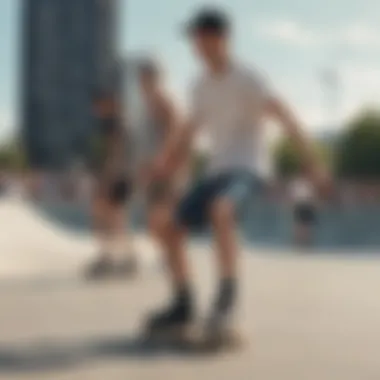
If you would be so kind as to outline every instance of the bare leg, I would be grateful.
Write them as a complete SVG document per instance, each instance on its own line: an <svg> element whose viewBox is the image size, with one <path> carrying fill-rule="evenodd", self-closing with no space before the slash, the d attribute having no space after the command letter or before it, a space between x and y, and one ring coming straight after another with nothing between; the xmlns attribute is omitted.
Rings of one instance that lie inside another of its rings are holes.
<svg viewBox="0 0 380 380"><path fill-rule="evenodd" d="M224 317L229 315L235 304L236 298L237 267L239 248L236 234L235 225L234 206L228 199L220 198L213 203L211 210L211 220L214 232L215 240L218 256L220 279L219 290L215 302L213 313L211 317L211 322L215 324L214 328L218 328L218 324L214 321L221 321L223 324Z"/></svg>
<svg viewBox="0 0 380 380"><path fill-rule="evenodd" d="M102 278L111 274L113 269L112 246L112 236L110 232L109 220L110 216L110 209L107 200L100 195L94 199L93 210L93 231L99 245L99 253L95 260L86 269L85 273L86 277L93 278L93 279Z"/></svg>
<svg viewBox="0 0 380 380"><path fill-rule="evenodd" d="M294 237L296 245L302 247L310 247L312 243L312 231L310 226L298 223L295 227Z"/></svg>
<svg viewBox="0 0 380 380"><path fill-rule="evenodd" d="M186 259L185 245L186 233L175 225L173 220L174 208L175 207L173 202L152 205L149 215L149 224L150 230L163 252L165 261L168 267L169 272L173 282L177 286L188 283L189 273L188 263Z"/></svg>
<svg viewBox="0 0 380 380"><path fill-rule="evenodd" d="M163 310L152 316L148 323L148 329L155 330L170 329L187 325L193 319L193 305L191 292L189 284L189 268L186 256L185 247L186 232L180 229L173 220L173 214L170 208L156 207L150 212L150 227L159 244L162 248L169 273L173 284L174 294L174 298L171 304Z"/></svg>
<svg viewBox="0 0 380 380"><path fill-rule="evenodd" d="M132 239L133 235L128 227L126 220L126 215L123 204L118 204L113 206L112 210L111 225L111 230L113 241L113 257L115 265L115 272L121 275L131 275L136 274L138 267L138 262Z"/></svg>
<svg viewBox="0 0 380 380"><path fill-rule="evenodd" d="M109 209L109 216L108 221L109 233L111 237L112 241L112 255L115 260L120 260L127 252L128 244L128 240L126 234L126 226L124 210L122 205L110 204Z"/></svg>
<svg viewBox="0 0 380 380"><path fill-rule="evenodd" d="M211 219L214 232L216 246L218 254L219 269L221 278L235 278L237 273L238 245L235 226L234 207L227 199L219 199L212 205Z"/></svg>
<svg viewBox="0 0 380 380"><path fill-rule="evenodd" d="M107 201L101 197L97 197L94 201L93 214L93 227L94 233L97 239L100 249L100 255L105 259L111 259L112 245L112 240L110 234L110 227L109 223L110 215L110 209L109 205Z"/></svg>

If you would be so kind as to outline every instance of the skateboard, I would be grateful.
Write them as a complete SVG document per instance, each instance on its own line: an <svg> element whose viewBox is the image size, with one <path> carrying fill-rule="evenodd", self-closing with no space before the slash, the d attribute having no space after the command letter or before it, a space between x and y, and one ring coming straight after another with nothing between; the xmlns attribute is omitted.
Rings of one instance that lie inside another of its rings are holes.
<svg viewBox="0 0 380 380"><path fill-rule="evenodd" d="M183 327L179 327L156 331L145 331L144 336L144 341L148 344L164 347L189 351L191 352L210 353L215 352L240 350L244 347L245 342L241 334L234 328L226 328L212 331L200 325L196 324L195 325Z"/></svg>

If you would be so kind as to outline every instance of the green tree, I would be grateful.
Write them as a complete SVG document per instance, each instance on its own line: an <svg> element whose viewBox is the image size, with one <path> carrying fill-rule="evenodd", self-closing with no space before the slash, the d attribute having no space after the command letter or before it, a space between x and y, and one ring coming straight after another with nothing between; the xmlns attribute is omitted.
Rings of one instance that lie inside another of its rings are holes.
<svg viewBox="0 0 380 380"><path fill-rule="evenodd" d="M367 180L380 179L380 111L370 110L362 113L349 123L348 127L341 140L337 157L336 167L337 173L340 177L350 179Z"/></svg>
<svg viewBox="0 0 380 380"><path fill-rule="evenodd" d="M297 149L291 141L287 138L283 138L275 147L275 166L276 172L280 177L287 178L299 174L303 169L303 164L302 159ZM331 162L331 153L327 147L318 142L314 142L313 147L316 153L320 158L323 161L329 166Z"/></svg>
<svg viewBox="0 0 380 380"><path fill-rule="evenodd" d="M27 168L27 160L24 148L19 139L15 139L1 145L0 148L0 166L5 169L18 171L23 170Z"/></svg>

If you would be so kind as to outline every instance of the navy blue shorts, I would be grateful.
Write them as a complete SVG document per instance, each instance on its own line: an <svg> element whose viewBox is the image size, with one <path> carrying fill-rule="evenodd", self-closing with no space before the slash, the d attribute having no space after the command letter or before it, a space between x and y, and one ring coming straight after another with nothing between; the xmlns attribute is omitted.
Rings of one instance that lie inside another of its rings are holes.
<svg viewBox="0 0 380 380"><path fill-rule="evenodd" d="M188 192L182 199L179 204L177 212L177 221L179 225L191 230L200 230L209 225L210 208L214 201L220 198L227 198L234 204L235 212L238 214L241 210L243 205L250 197L254 196L263 189L263 182L250 172L244 171L229 171L213 177L207 177L201 180L192 188Z"/></svg>

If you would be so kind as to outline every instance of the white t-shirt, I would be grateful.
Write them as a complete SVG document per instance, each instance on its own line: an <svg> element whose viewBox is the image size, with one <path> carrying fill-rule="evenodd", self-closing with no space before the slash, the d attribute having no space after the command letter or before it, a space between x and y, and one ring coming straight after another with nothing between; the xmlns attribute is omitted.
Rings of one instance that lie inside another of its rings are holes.
<svg viewBox="0 0 380 380"><path fill-rule="evenodd" d="M269 175L270 169L270 162L269 145L266 140L266 136L263 129L262 120L264 113L265 102L269 94L267 87L259 74L240 65L232 65L228 72L219 76L208 73L198 79L193 89L191 114L202 126L202 131L210 143L209 151L210 159L207 172L212 175L231 170L241 169L249 171L261 177Z"/></svg>
<svg viewBox="0 0 380 380"><path fill-rule="evenodd" d="M292 198L293 203L301 203L305 202L309 203L314 201L314 190L310 182L302 179L296 179L291 183L290 190L291 200Z"/></svg>
<svg viewBox="0 0 380 380"><path fill-rule="evenodd" d="M165 127L159 119L154 115L152 110L144 96L141 96L141 107L143 111L138 122L132 130L133 134L133 139L135 151L134 157L135 161L135 166L139 167L141 165L153 159L163 147Z"/></svg>

